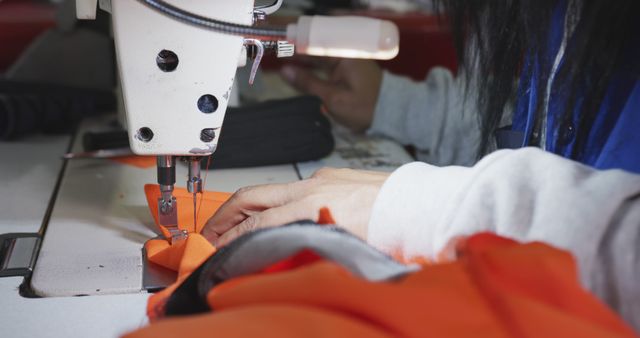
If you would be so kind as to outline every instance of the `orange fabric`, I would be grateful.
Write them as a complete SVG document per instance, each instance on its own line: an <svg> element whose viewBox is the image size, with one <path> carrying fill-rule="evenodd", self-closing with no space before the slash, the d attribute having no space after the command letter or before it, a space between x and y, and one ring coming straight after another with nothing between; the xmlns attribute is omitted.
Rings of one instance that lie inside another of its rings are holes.
<svg viewBox="0 0 640 338"><path fill-rule="evenodd" d="M176 199L178 206L178 225L180 229L186 230L190 233L200 233L207 221L217 210L231 195L230 193L218 192L206 192L197 195L197 201L196 205L199 210L198 215L197 224L194 230L193 223L193 195L183 188L176 188L173 194ZM144 188L147 201L152 215L156 224L158 225L158 199L160 195L159 185L147 184ZM162 233L165 237L169 236L169 232L160 226Z"/></svg>
<svg viewBox="0 0 640 338"><path fill-rule="evenodd" d="M324 207L319 210L319 214L317 222L319 224L327 225L330 224L336 224L336 223L330 211L327 207Z"/></svg>
<svg viewBox="0 0 640 338"><path fill-rule="evenodd" d="M215 250L213 246L202 236L196 233L191 233L187 240L171 245L168 240L160 239L152 240L148 242L145 248L150 261L169 269L175 271L180 275L189 273L196 269L201 264L203 260L210 256Z"/></svg>
<svg viewBox="0 0 640 338"><path fill-rule="evenodd" d="M162 291L151 296L147 305L147 313L151 320L154 320L164 313L164 305L170 295L193 271L215 252L215 248L203 237L199 234L206 222L215 212L232 194L217 192L206 192L198 195L197 205L198 211L197 227L193 227L193 195L183 188L176 188L174 192L178 205L178 227L189 232L187 240L172 245L166 239L153 239L144 244L148 259L151 262L177 272L177 278L176 282ZM160 194L159 185L145 185L144 189L150 211L156 223L165 237L169 236L169 232L158 224L157 211Z"/></svg>
<svg viewBox="0 0 640 338"><path fill-rule="evenodd" d="M186 337L193 338L201 338L222 337L226 338L245 337L296 337L300 338L309 337L356 337L379 338L391 338L392 336L379 331L375 325L371 325L363 321L355 321L335 313L316 308L285 304L267 304L216 313L164 319L146 328L124 336L130 338ZM281 324L274 328L275 323Z"/></svg>
<svg viewBox="0 0 640 338"><path fill-rule="evenodd" d="M285 259L263 269L261 272L265 273L269 273L285 271L290 270L318 261L322 260L322 257L317 254L313 251L305 249L288 258Z"/></svg>
<svg viewBox="0 0 640 338"><path fill-rule="evenodd" d="M131 156L127 156L117 157L110 159L119 163L133 166L138 168L145 169L150 168L156 166L157 161L155 156L141 156L133 155Z"/></svg>
<svg viewBox="0 0 640 338"><path fill-rule="evenodd" d="M347 337L574 337L635 337L634 332L609 309L579 286L575 263L570 254L541 243L522 244L490 234L480 234L457 242L458 258L453 262L423 266L419 271L396 281L373 283L355 277L339 266L326 261L316 261L289 271L237 278L210 290L207 301L215 311L211 314L166 320L130 334L127 338L180 336L201 337L213 335L227 337L293 337L316 336Z"/></svg>
<svg viewBox="0 0 640 338"><path fill-rule="evenodd" d="M160 239L148 241L145 245L147 252L149 261L177 272L177 281L163 290L152 295L149 299L147 305L147 314L150 320L153 321L161 317L164 313L165 304L169 297L186 278L201 264L216 251L215 247L208 242L204 237L197 233L192 233L186 240L173 245L169 244L167 240Z"/></svg>
<svg viewBox="0 0 640 338"><path fill-rule="evenodd" d="M175 290L192 272L217 250L200 234L206 222L231 195L230 193L216 192L206 192L197 195L197 225L193 227L193 194L182 188L176 188L173 194L179 206L178 211L178 227L189 232L188 238L184 241L173 245L165 239L156 239L148 241L145 245L148 260L153 263L177 272L177 281L149 298L147 306L147 314L152 322L163 316L164 307L168 298ZM158 224L158 199L161 195L159 185L147 184L144 188L148 206L156 224L164 236L169 237L169 231ZM335 223L327 207L320 210L319 222L324 224ZM299 258L291 261L284 261L280 263L280 269L302 262ZM279 266L273 266L272 270L276 270Z"/></svg>

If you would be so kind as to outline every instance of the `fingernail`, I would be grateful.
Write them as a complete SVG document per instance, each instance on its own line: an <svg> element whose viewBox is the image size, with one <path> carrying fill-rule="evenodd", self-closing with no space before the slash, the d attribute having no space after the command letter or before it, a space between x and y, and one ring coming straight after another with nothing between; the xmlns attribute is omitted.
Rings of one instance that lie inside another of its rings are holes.
<svg viewBox="0 0 640 338"><path fill-rule="evenodd" d="M290 66L283 66L280 71L281 75L288 81L291 82L295 81L296 75L296 70L294 67Z"/></svg>

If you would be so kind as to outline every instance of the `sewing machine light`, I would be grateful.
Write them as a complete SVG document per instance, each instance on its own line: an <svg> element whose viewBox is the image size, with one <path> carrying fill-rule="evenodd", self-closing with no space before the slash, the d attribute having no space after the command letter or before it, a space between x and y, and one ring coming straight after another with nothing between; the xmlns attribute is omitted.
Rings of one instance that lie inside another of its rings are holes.
<svg viewBox="0 0 640 338"><path fill-rule="evenodd" d="M397 26L390 21L361 17L346 16L336 17L314 16L301 16L296 24L290 24L287 28L287 40L295 44L297 53L317 56L372 59L386 60L394 58L399 52L399 34Z"/></svg>

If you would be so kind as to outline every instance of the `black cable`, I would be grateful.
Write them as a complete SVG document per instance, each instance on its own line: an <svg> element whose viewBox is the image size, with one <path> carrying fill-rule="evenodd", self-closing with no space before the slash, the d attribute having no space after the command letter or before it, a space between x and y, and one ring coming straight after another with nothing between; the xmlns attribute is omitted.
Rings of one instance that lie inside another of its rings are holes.
<svg viewBox="0 0 640 338"><path fill-rule="evenodd" d="M139 0L140 2L157 11L168 16L180 21L200 27L219 32L234 35L239 35L248 37L272 39L277 38L286 38L286 28L282 27L256 27L226 22L202 16L189 12L160 0Z"/></svg>

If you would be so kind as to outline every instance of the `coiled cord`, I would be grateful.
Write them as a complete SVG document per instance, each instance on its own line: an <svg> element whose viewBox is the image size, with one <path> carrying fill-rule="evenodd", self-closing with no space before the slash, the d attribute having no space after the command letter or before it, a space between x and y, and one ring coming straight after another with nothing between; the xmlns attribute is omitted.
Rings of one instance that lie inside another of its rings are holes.
<svg viewBox="0 0 640 338"><path fill-rule="evenodd" d="M198 15L184 10L167 3L162 0L137 0L149 7L163 14L183 22L207 29L222 33L262 39L286 38L286 28L282 27L256 27L226 22Z"/></svg>

